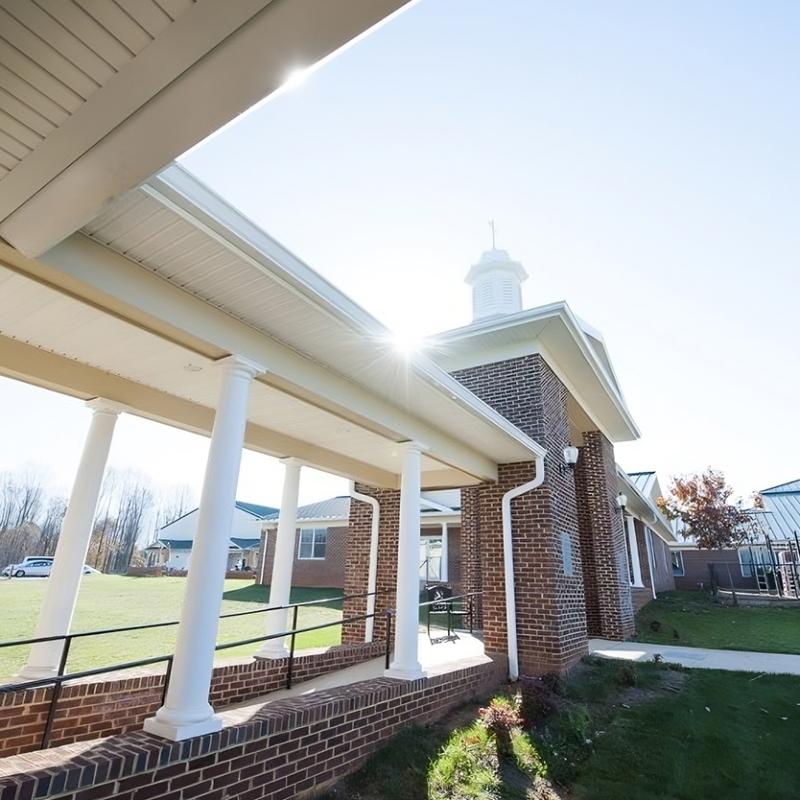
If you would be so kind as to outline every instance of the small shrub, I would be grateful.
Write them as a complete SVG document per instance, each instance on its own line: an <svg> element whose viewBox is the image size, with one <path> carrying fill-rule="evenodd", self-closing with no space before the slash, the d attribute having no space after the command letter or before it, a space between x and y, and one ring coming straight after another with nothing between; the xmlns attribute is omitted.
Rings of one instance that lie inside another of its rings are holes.
<svg viewBox="0 0 800 800"><path fill-rule="evenodd" d="M657 620L652 620L649 625L651 631L656 632L660 631L660 630L662 626L661 622Z"/></svg>
<svg viewBox="0 0 800 800"><path fill-rule="evenodd" d="M488 707L479 709L479 715L481 723L494 737L499 755L507 755L511 753L511 734L513 729L521 727L523 722L519 712L520 698L509 699L501 697L497 697L492 699Z"/></svg>
<svg viewBox="0 0 800 800"><path fill-rule="evenodd" d="M619 666L615 676L615 681L619 686L628 687L634 687L639 685L640 679L639 671L635 665L626 663Z"/></svg>

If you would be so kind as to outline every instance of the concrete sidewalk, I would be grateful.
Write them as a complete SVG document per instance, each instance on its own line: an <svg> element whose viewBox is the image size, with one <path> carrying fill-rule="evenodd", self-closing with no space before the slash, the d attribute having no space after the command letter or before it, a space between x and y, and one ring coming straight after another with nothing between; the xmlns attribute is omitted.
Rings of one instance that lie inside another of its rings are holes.
<svg viewBox="0 0 800 800"><path fill-rule="evenodd" d="M652 661L655 654L660 654L665 661L678 663L688 668L698 668L765 673L774 673L800 675L800 655L794 655L675 646L636 642L622 642L599 639L589 639L589 650L591 654L603 657L642 662Z"/></svg>

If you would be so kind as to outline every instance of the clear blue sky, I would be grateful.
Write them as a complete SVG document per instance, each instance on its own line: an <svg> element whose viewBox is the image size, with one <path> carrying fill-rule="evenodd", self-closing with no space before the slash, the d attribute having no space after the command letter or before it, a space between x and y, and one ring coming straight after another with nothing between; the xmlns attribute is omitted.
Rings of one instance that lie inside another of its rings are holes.
<svg viewBox="0 0 800 800"><path fill-rule="evenodd" d="M527 307L562 299L604 334L630 407L643 432L643 440L617 449L626 469L656 468L663 477L712 465L724 470L741 493L800 476L800 432L794 423L800 390L797 322L800 189L798 83L800 68L800 4L792 2L534 2L530 0L423 0L313 73L300 87L272 99L185 157L185 165L392 328L426 335L469 321L471 301L462 277L490 242L487 219L497 221L498 243L524 264L531 276L523 291ZM33 397L33 391L2 382L0 432L20 444L0 454L0 467L49 460L55 481L67 483L77 457L86 414L74 401L32 400L52 410L46 421L11 422L8 409ZM179 473L199 488L204 441L139 421L125 421L111 460L120 467L130 463L162 480ZM240 492L245 499L277 503L276 471L260 456L245 461ZM312 479L303 484L307 500L326 495L340 484ZM166 442L170 453L165 463L158 451Z"/></svg>

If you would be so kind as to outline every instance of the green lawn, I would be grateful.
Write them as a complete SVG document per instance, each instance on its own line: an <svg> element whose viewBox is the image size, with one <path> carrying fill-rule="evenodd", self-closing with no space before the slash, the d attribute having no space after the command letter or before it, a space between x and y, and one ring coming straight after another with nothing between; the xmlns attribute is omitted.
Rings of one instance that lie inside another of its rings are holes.
<svg viewBox="0 0 800 800"><path fill-rule="evenodd" d="M800 609L759 607L725 606L715 603L708 594L698 591L673 591L664 593L642 609L637 618L636 640L645 642L725 649L800 654Z"/></svg>
<svg viewBox="0 0 800 800"><path fill-rule="evenodd" d="M716 797L732 800L785 800L800 795L800 765L792 755L793 745L800 736L800 677L692 670L677 697L663 697L619 712L603 736L595 736L593 753L579 771L571 792L573 800L618 800L623 797L639 800L689 800Z"/></svg>
<svg viewBox="0 0 800 800"><path fill-rule="evenodd" d="M186 578L177 577L143 578L109 575L90 575L83 578L72 628L74 632L179 619ZM176 627L124 633L74 640L67 669L73 671L166 654L173 653ZM33 637L38 612L48 581L38 579L0 580L0 641ZM252 610L268 603L268 589L243 580L227 580L225 586L223 613ZM218 642L222 643L260 635L264 632L265 614L255 614L220 621ZM300 608L298 626L305 627L341 619L341 602ZM340 626L298 635L297 649L332 645L340 642ZM28 647L0 648L0 678L8 679L25 663ZM292 593L292 603L341 596L341 589L303 589L295 588ZM252 654L258 648L258 644L221 651L217 656L222 659Z"/></svg>
<svg viewBox="0 0 800 800"><path fill-rule="evenodd" d="M719 797L728 800L782 800L800 796L800 764L790 753L800 734L800 678L702 670L675 670L668 665L637 664L589 658L565 680L546 685L521 707L524 724L515 736L525 740L531 770L520 769L511 757L500 760L476 732L479 703L468 704L434 725L408 727L368 761L364 767L326 794L326 800L611 800L694 800Z"/></svg>

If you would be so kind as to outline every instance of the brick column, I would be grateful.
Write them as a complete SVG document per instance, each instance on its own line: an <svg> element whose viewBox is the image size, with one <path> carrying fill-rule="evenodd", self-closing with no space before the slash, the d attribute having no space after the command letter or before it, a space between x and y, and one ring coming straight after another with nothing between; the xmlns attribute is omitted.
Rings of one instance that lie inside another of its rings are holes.
<svg viewBox="0 0 800 800"><path fill-rule="evenodd" d="M514 500L512 514L519 663L521 674L532 675L567 669L587 652L583 580L574 482L572 476L559 473L563 447L569 442L568 392L539 354L459 370L453 376L547 449L544 485ZM462 539L477 536L480 555L480 576L483 588L483 628L486 652L506 652L506 641L501 504L502 495L510 489L532 479L535 465L528 463L501 465L498 483L462 492ZM477 519L477 533L464 533Z"/></svg>
<svg viewBox="0 0 800 800"><path fill-rule="evenodd" d="M466 594L482 591L483 587L481 559L480 513L482 491L483 487L470 487L461 489L460 573L461 577L460 584L461 593ZM482 617L483 603L482 598L476 598L476 608L477 612L475 622L476 628L483 629Z"/></svg>
<svg viewBox="0 0 800 800"><path fill-rule="evenodd" d="M590 636L622 640L632 635L634 630L634 618L627 564L625 533L622 514L616 505L617 479L613 447L610 441L599 431L586 432L575 472L575 479L579 502L580 539L586 596L587 627Z"/></svg>
<svg viewBox="0 0 800 800"><path fill-rule="evenodd" d="M400 490L380 489L357 484L356 491L375 497L380 504L380 516L378 562L376 588L377 592L389 592L377 596L375 606L374 641L385 639L385 618L382 613L388 608L394 608L399 520ZM372 511L368 503L351 499L349 525L346 536L344 582L344 595L361 594L368 592L369 557ZM342 644L358 644L364 642L365 628L364 621L343 626ZM366 597L345 601L343 612L345 618L366 614Z"/></svg>

